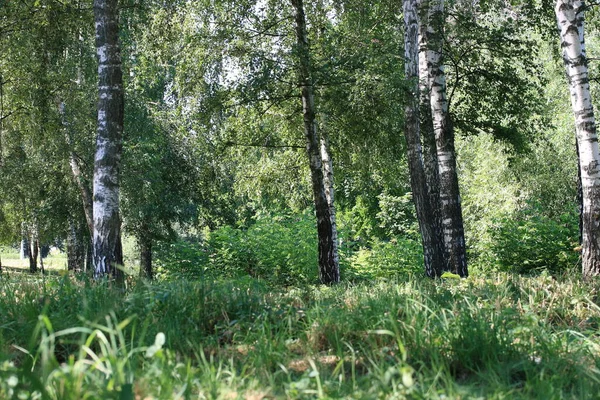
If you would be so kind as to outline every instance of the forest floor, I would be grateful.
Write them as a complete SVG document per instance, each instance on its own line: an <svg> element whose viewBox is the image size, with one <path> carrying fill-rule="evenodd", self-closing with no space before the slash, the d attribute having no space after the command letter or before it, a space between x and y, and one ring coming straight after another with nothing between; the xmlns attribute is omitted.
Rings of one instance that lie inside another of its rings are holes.
<svg viewBox="0 0 600 400"><path fill-rule="evenodd" d="M584 283L575 278L527 277L497 273L462 280L452 279L433 282L420 277L389 281L382 280L331 287L310 286L279 288L252 279L195 282L186 280L152 283L131 280L124 289L65 274L44 277L6 272L0 276L0 398L81 399L215 399L344 398L371 399L386 398L579 399L596 398L600 392L600 315L598 281Z"/></svg>
<svg viewBox="0 0 600 400"><path fill-rule="evenodd" d="M29 259L21 259L19 253L14 251L8 251L5 249L0 249L0 263L2 267L10 269L16 272L23 271L29 271ZM66 254L59 251L52 251L49 256L43 258L44 268L48 270L57 270L66 269L67 263Z"/></svg>

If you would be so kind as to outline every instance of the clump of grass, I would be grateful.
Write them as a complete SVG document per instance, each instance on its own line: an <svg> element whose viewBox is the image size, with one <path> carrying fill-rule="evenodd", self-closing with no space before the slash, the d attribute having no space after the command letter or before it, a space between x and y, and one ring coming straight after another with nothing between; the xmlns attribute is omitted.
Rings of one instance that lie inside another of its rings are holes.
<svg viewBox="0 0 600 400"><path fill-rule="evenodd" d="M591 398L600 388L598 322L600 318L596 283L547 277L527 278L507 274L488 278L474 278L434 282L418 278L402 281L380 281L332 287L277 288L255 280L144 283L138 281L124 293L67 276L38 280L7 278L0 285L0 398L23 396L53 398L253 398L440 398L482 397L487 398Z"/></svg>

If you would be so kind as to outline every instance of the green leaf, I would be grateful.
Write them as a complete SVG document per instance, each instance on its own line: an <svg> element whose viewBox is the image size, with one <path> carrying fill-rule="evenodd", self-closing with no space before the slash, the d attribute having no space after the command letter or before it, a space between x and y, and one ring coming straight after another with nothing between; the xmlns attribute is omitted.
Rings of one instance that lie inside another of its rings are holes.
<svg viewBox="0 0 600 400"><path fill-rule="evenodd" d="M456 274L449 272L444 272L441 276L441 278L446 279L450 278L451 279L460 279L460 276Z"/></svg>

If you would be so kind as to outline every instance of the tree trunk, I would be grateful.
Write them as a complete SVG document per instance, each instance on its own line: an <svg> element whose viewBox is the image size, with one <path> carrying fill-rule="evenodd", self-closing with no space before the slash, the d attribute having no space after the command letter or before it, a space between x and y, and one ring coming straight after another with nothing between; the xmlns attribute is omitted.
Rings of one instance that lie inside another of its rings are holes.
<svg viewBox="0 0 600 400"><path fill-rule="evenodd" d="M123 264L122 253L120 249L120 232L121 222L119 212L119 171L122 146L123 112L124 108L122 74L119 45L118 0L94 0L94 9L96 32L96 44L98 63L98 89L99 93L98 110L98 120L93 187L93 216L94 220L93 239L93 253L94 277L98 279L111 276L121 278L121 271L118 266Z"/></svg>
<svg viewBox="0 0 600 400"><path fill-rule="evenodd" d="M153 274L152 257L152 240L147 230L142 227L138 233L138 244L140 251L140 278L144 278L152 280L154 276Z"/></svg>
<svg viewBox="0 0 600 400"><path fill-rule="evenodd" d="M320 281L325 284L337 283L340 279L339 264L336 243L335 223L331 214L326 193L323 165L320 148L320 142L315 115L314 92L311 74L310 55L303 1L299 0L291 0L292 5L295 11L295 27L297 42L296 50L297 54L299 84L302 96L304 128L310 167L313 192L317 222L319 265Z"/></svg>
<svg viewBox="0 0 600 400"><path fill-rule="evenodd" d="M334 183L333 162L329 148L329 136L325 128L321 130L321 154L323 170L325 193L328 205L332 227L332 237L334 249L335 264L339 266L338 236L337 232L336 213L334 198Z"/></svg>
<svg viewBox="0 0 600 400"><path fill-rule="evenodd" d="M583 196L581 166L579 153L579 147L577 142L577 138L576 136L575 144L577 155L577 165L578 169L577 180L577 196L578 212L579 220L578 218L579 228L579 240L578 242L581 247L583 239Z"/></svg>
<svg viewBox="0 0 600 400"><path fill-rule="evenodd" d="M92 273L93 271L93 245L92 240L90 237L89 239L85 244L85 257L84 272L87 273Z"/></svg>
<svg viewBox="0 0 600 400"><path fill-rule="evenodd" d="M75 154L71 150L70 155L70 164L74 178L80 190L81 194L82 203L86 220L86 221L90 236L92 236L94 227L93 212L93 198L92 191L83 175L79 162Z"/></svg>
<svg viewBox="0 0 600 400"><path fill-rule="evenodd" d="M37 247L36 248L39 255L39 262L41 271L45 276L45 269L43 261L44 256L43 252L42 247L40 244L39 238L36 242L37 243Z"/></svg>
<svg viewBox="0 0 600 400"><path fill-rule="evenodd" d="M76 253L77 243L77 236L74 223L70 219L69 226L67 236L67 266L67 270L72 271L76 271L77 267Z"/></svg>
<svg viewBox="0 0 600 400"><path fill-rule="evenodd" d="M38 224L35 218L34 221L30 226L30 234L31 232L30 245L29 259L30 265L30 272L34 273L38 271L37 261L39 255L41 261L40 247L39 240L39 229Z"/></svg>
<svg viewBox="0 0 600 400"><path fill-rule="evenodd" d="M37 236L35 232L33 232L32 235L30 242L29 260L30 268L30 273L36 273L38 270L37 264L38 254L38 240Z"/></svg>
<svg viewBox="0 0 600 400"><path fill-rule="evenodd" d="M419 72L419 118L420 124L419 128L423 150L423 162L428 196L431 202L432 216L431 227L435 242L443 243L443 237L441 210L439 167L436 141L433 123L431 104L431 66L429 62L431 50L429 42L430 30L429 26L431 10L430 5L430 0L417 0L419 27L419 54L418 58ZM447 259L443 265L447 268Z"/></svg>
<svg viewBox="0 0 600 400"><path fill-rule="evenodd" d="M407 81L407 87L405 111L405 126L404 131L407 144L407 155L410 175L411 187L421 234L424 254L424 262L426 274L432 278L441 276L444 264L443 253L443 245L440 240L436 240L434 216L431 199L428 193L427 185L423 162L420 136L419 103L418 57L419 53L418 38L417 0L404 0L403 7L405 34L404 42L405 68L405 74Z"/></svg>
<svg viewBox="0 0 600 400"><path fill-rule="evenodd" d="M419 78L419 110L420 132L423 148L423 156L424 166L429 192L434 196L433 201L439 200L439 179L437 153L432 115L430 95L430 87L431 69L428 63L431 56L428 53L430 52L428 38L430 4L430 0L417 0L418 9L419 31L419 49L418 62L419 70L418 74Z"/></svg>
<svg viewBox="0 0 600 400"><path fill-rule="evenodd" d="M67 260L68 270L76 272L82 272L84 269L85 256L84 241L84 236L82 230L81 224L76 223L73 219L69 219L69 229L67 237Z"/></svg>
<svg viewBox="0 0 600 400"><path fill-rule="evenodd" d="M461 204L456 166L456 161L454 141L454 131L449 112L446 94L446 79L442 60L444 15L444 0L431 0L431 6L430 19L428 25L428 39L427 64L430 70L430 91L431 111L436 142L439 178L439 187L444 246L447 267L450 271L463 277L467 277L468 273Z"/></svg>
<svg viewBox="0 0 600 400"><path fill-rule="evenodd" d="M38 257L37 251L37 247L36 247L34 242L33 241L29 255L29 272L31 273L35 273L38 271L37 264L37 255Z"/></svg>
<svg viewBox="0 0 600 400"><path fill-rule="evenodd" d="M20 258L21 260L28 259L30 254L29 247L29 241L28 237L27 226L25 222L22 222L21 227L21 232L20 253Z"/></svg>
<svg viewBox="0 0 600 400"><path fill-rule="evenodd" d="M74 179L80 192L84 211L89 232L91 237L93 234L94 227L93 212L93 194L82 170L79 159L73 150L73 146L71 138L71 134L68 122L65 115L65 105L62 101L59 106L59 113L61 117L61 122L63 126L66 141L69 148L69 162Z"/></svg>
<svg viewBox="0 0 600 400"><path fill-rule="evenodd" d="M585 278L600 275L600 170L599 166L600 156L593 105L591 99L587 62L584 38L584 18L585 2L576 0L558 0L555 9L561 40L562 53L569 85L572 107L575 119L583 201L582 224L582 271Z"/></svg>

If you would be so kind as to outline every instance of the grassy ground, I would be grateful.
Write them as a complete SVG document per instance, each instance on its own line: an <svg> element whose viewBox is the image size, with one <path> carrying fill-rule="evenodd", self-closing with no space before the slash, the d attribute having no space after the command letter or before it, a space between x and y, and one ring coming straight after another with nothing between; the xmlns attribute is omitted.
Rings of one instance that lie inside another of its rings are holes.
<svg viewBox="0 0 600 400"><path fill-rule="evenodd" d="M191 399L340 398L372 399L383 398L581 399L596 398L600 392L600 316L598 283L548 277L526 278L510 275L432 282L419 277L404 281L375 281L354 286L275 288L253 280L229 282L168 282L152 284L134 282L124 291L65 275L42 279L23 274L3 275L0 279L0 398L99 399Z"/></svg>
<svg viewBox="0 0 600 400"><path fill-rule="evenodd" d="M21 259L19 254L15 249L3 247L0 250L0 258L2 267L15 270L29 270L29 259ZM67 265L67 259L66 254L58 251L53 251L48 257L43 258L44 267L49 270L59 270L66 269ZM39 265L39 257L38 259L38 267Z"/></svg>

